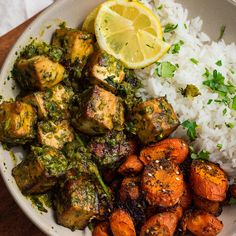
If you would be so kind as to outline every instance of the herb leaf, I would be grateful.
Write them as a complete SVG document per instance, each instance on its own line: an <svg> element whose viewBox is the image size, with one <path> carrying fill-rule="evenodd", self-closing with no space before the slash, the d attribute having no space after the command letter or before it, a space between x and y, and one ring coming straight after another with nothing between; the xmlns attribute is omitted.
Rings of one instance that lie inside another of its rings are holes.
<svg viewBox="0 0 236 236"><path fill-rule="evenodd" d="M165 24L164 33L168 33L174 31L178 26L178 24L174 25L175 24L168 23L166 26Z"/></svg>
<svg viewBox="0 0 236 236"><path fill-rule="evenodd" d="M217 66L222 66L222 62L223 61L219 60L215 63Z"/></svg>
<svg viewBox="0 0 236 236"><path fill-rule="evenodd" d="M169 62L158 62L156 63L157 67L155 70L156 74L161 77L166 78L170 78L174 77L174 74L177 68L177 67Z"/></svg>
<svg viewBox="0 0 236 236"><path fill-rule="evenodd" d="M198 153L193 153L195 152L191 153L191 158L194 160L199 159L204 160L208 160L209 159L209 155L210 153L209 152L205 150L202 150Z"/></svg>
<svg viewBox="0 0 236 236"><path fill-rule="evenodd" d="M184 43L184 41L180 40L179 42L172 45L170 49L170 50L172 54L176 54L179 53L181 47Z"/></svg>
<svg viewBox="0 0 236 236"><path fill-rule="evenodd" d="M220 41L223 37L225 32L226 26L224 25L222 25L220 29L220 34L217 41Z"/></svg>
<svg viewBox="0 0 236 236"><path fill-rule="evenodd" d="M187 128L187 134L189 137L191 141L193 141L197 138L196 131L197 126L198 126L196 122L195 121L191 121L187 120L183 122L182 125L186 130Z"/></svg>
<svg viewBox="0 0 236 236"><path fill-rule="evenodd" d="M235 95L232 100L232 103L231 108L234 110L236 110L236 95Z"/></svg>
<svg viewBox="0 0 236 236"><path fill-rule="evenodd" d="M200 62L194 58L190 58L190 61L195 64L196 64L196 65Z"/></svg>
<svg viewBox="0 0 236 236"><path fill-rule="evenodd" d="M207 79L203 81L203 85L207 86L208 87L219 94L222 98L222 100L215 100L215 102L223 102L224 104L229 106L231 101L231 96L228 96L236 93L236 88L233 84L229 82L226 85L225 80L225 78L221 73L216 70L214 70L211 74L207 68L205 69L205 73L202 75ZM235 101L233 97L233 102L232 106L233 110L235 108L236 110L236 99L235 97Z"/></svg>

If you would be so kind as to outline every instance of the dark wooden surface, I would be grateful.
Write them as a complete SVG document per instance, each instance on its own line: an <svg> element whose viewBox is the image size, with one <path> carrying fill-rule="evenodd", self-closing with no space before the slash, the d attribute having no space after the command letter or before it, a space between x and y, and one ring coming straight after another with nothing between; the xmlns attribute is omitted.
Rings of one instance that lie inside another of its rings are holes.
<svg viewBox="0 0 236 236"><path fill-rule="evenodd" d="M44 236L45 234L40 231L24 214L15 202L10 194L7 189L3 181L2 177L0 177L0 236ZM32 18L0 38L0 69L9 51L18 38L22 33L27 26L31 23L36 16Z"/></svg>

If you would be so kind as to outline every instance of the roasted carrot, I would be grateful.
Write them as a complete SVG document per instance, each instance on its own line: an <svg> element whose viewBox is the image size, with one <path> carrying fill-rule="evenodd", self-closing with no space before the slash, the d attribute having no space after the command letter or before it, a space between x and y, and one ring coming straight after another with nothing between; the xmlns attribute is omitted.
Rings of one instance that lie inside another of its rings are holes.
<svg viewBox="0 0 236 236"><path fill-rule="evenodd" d="M200 196L211 201L222 201L226 198L227 186L228 188L227 178L225 173L218 165L208 161L198 160L194 160L192 163L190 173L190 181L192 188L196 195Z"/></svg>
<svg viewBox="0 0 236 236"><path fill-rule="evenodd" d="M178 164L182 163L187 157L189 153L189 149L188 145L184 140L177 138L169 138L149 146L143 149L140 153L140 159L145 165L149 163L150 161L162 159L164 158L169 159Z"/></svg>
<svg viewBox="0 0 236 236"><path fill-rule="evenodd" d="M165 207L169 207L173 206L178 203L183 193L184 189L184 185L183 176L178 166L174 163L166 159L157 160L152 162L145 166L142 176L141 181L141 185L142 189L146 195L146 199L150 205Z"/></svg>
<svg viewBox="0 0 236 236"><path fill-rule="evenodd" d="M119 192L120 198L120 200L124 202L129 199L133 200L137 200L140 196L140 186L139 188L140 178L138 177L127 177L123 179Z"/></svg>
<svg viewBox="0 0 236 236"><path fill-rule="evenodd" d="M195 207L200 210L203 210L212 214L216 216L219 216L222 210L221 207L220 202L210 201L206 199L204 199L201 197L194 195L193 198L193 202Z"/></svg>
<svg viewBox="0 0 236 236"><path fill-rule="evenodd" d="M98 224L97 224L92 233L92 236L110 236L111 234L110 226L108 221L104 221L106 222L102 222Z"/></svg>
<svg viewBox="0 0 236 236"><path fill-rule="evenodd" d="M189 185L185 183L184 184L184 189L183 194L180 199L180 206L185 210L186 210L190 207L192 200L192 193Z"/></svg>
<svg viewBox="0 0 236 236"><path fill-rule="evenodd" d="M182 226L183 232L187 232L185 231L188 230L192 233L197 236L215 236L220 233L223 227L223 225L221 221L211 214L203 211L196 211L192 212L187 212L183 218L182 222Z"/></svg>
<svg viewBox="0 0 236 236"><path fill-rule="evenodd" d="M115 212L114 210L109 219L110 221L110 225L112 232L114 236L136 236L136 233L133 221L131 217L126 211L119 209L115 210Z"/></svg>
<svg viewBox="0 0 236 236"><path fill-rule="evenodd" d="M138 156L134 155L130 155L130 157L129 155L120 167L119 166L118 172L124 176L132 174L137 174L142 171L143 167L143 165L141 161L139 160Z"/></svg>
<svg viewBox="0 0 236 236"><path fill-rule="evenodd" d="M172 212L163 212L165 213L160 213L155 215L148 219L142 227L141 229L140 236L153 235L157 235L170 236L174 235L174 233L176 229L178 221L178 218L176 214Z"/></svg>

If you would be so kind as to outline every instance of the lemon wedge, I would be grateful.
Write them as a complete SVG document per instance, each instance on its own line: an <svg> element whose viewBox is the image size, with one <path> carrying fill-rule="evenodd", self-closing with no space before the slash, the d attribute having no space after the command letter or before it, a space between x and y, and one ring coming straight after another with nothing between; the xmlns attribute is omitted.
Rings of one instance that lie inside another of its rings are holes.
<svg viewBox="0 0 236 236"><path fill-rule="evenodd" d="M123 0L116 0L112 1L107 1L99 6L95 22L95 32L98 43L101 48L121 61L129 68L136 69L146 67L159 59L167 52L170 47L170 45L162 40L162 28L158 17L152 13L149 9L140 3L135 1L130 2Z"/></svg>
<svg viewBox="0 0 236 236"><path fill-rule="evenodd" d="M94 26L96 15L97 17L97 11L98 13L99 6L97 7L90 12L85 19L82 25L82 30L87 32L95 34Z"/></svg>

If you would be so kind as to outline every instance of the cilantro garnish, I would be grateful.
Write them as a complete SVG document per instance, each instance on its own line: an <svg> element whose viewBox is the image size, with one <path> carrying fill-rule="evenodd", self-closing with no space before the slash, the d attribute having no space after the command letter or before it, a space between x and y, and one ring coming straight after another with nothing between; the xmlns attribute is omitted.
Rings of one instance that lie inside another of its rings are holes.
<svg viewBox="0 0 236 236"><path fill-rule="evenodd" d="M187 120L183 122L182 125L186 130L187 128L187 134L191 141L193 141L197 138L196 131L197 126L198 126L196 122L195 121L191 121Z"/></svg>
<svg viewBox="0 0 236 236"><path fill-rule="evenodd" d="M223 38L225 32L226 26L224 25L222 25L220 29L220 34L218 38L218 42L219 41Z"/></svg>
<svg viewBox="0 0 236 236"><path fill-rule="evenodd" d="M235 95L232 100L232 103L231 108L234 110L236 110L236 95Z"/></svg>
<svg viewBox="0 0 236 236"><path fill-rule="evenodd" d="M219 60L215 63L217 66L222 66L222 62L223 61Z"/></svg>
<svg viewBox="0 0 236 236"><path fill-rule="evenodd" d="M179 42L172 45L170 49L170 51L172 54L176 54L179 53L181 47L184 43L184 41L180 40Z"/></svg>
<svg viewBox="0 0 236 236"><path fill-rule="evenodd" d="M194 58L190 58L190 61L195 64L196 64L196 65L200 62Z"/></svg>
<svg viewBox="0 0 236 236"><path fill-rule="evenodd" d="M223 103L229 106L232 101L232 109L236 108L236 100L235 95L232 99L232 94L233 96L236 92L236 88L233 84L229 82L225 83L225 78L221 73L216 70L215 70L211 73L206 67L205 71L206 72L202 75L207 79L203 81L203 85L207 86L208 87L212 90L218 93L222 98L222 99L213 100L216 102Z"/></svg>
<svg viewBox="0 0 236 236"><path fill-rule="evenodd" d="M227 112L227 109L225 107L222 113L224 116Z"/></svg>
<svg viewBox="0 0 236 236"><path fill-rule="evenodd" d="M229 122L230 123L225 123L225 124L228 128L233 129L234 128L234 124Z"/></svg>
<svg viewBox="0 0 236 236"><path fill-rule="evenodd" d="M174 31L178 26L178 24L174 25L175 24L168 23L166 26L165 24L164 33L168 33Z"/></svg>
<svg viewBox="0 0 236 236"><path fill-rule="evenodd" d="M221 149L223 145L221 144L217 144L217 148L220 150Z"/></svg>
<svg viewBox="0 0 236 236"><path fill-rule="evenodd" d="M210 153L209 152L205 150L201 150L201 151L197 153L193 152L191 154L191 159L195 160L199 159L204 160L209 160L209 155Z"/></svg>
<svg viewBox="0 0 236 236"><path fill-rule="evenodd" d="M174 74L177 68L177 66L172 64L173 63L167 62L158 62L156 63L157 67L155 70L156 74L161 77L166 78L170 78L174 77Z"/></svg>

